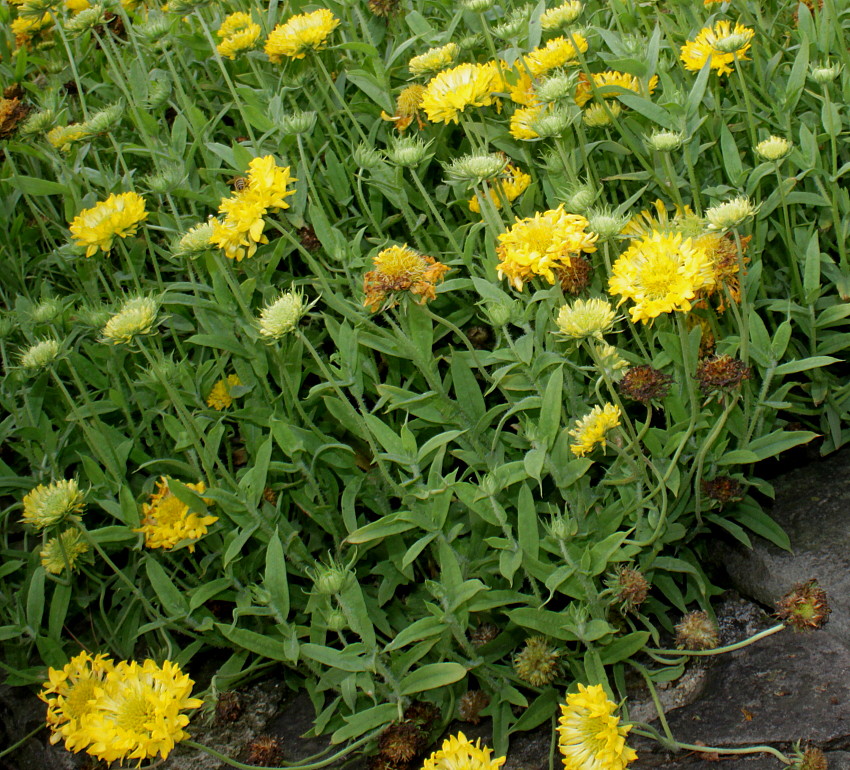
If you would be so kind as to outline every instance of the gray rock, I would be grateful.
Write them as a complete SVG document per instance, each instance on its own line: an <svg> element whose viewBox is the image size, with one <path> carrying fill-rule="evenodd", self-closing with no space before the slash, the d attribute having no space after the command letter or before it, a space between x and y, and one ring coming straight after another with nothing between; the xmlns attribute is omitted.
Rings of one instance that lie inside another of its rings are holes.
<svg viewBox="0 0 850 770"><path fill-rule="evenodd" d="M770 607L796 584L815 578L826 592L833 611L825 631L841 644L850 645L850 452L843 451L791 472L776 484L777 494L771 515L789 535L793 551L789 553L758 537L753 536L753 549L724 544L718 548L714 558L724 567L736 588L742 594Z"/></svg>

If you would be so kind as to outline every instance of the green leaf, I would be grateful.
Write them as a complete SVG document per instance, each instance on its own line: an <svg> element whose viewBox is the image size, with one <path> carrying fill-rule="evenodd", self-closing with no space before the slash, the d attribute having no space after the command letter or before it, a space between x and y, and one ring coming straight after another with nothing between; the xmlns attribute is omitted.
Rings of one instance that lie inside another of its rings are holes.
<svg viewBox="0 0 850 770"><path fill-rule="evenodd" d="M519 544L522 551L535 561L539 555L539 541L538 518L532 493L528 486L523 484L519 492L517 505L518 517L517 529Z"/></svg>
<svg viewBox="0 0 850 770"><path fill-rule="evenodd" d="M747 449L755 454L758 460L763 460L777 455L784 451L809 442L820 435L810 431L786 431L779 429L765 436L759 437L751 441Z"/></svg>
<svg viewBox="0 0 850 770"><path fill-rule="evenodd" d="M404 512L397 512L383 517L378 520L358 529L347 537L346 541L353 544L362 544L407 531L414 528L417 524L402 518Z"/></svg>
<svg viewBox="0 0 850 770"><path fill-rule="evenodd" d="M346 724L334 732L331 737L331 744L337 744L358 737L371 730L391 722L398 717L398 706L393 703L384 703L349 716L343 716Z"/></svg>
<svg viewBox="0 0 850 770"><path fill-rule="evenodd" d="M787 534L770 516L754 506L737 506L734 515L735 519L742 525L781 548L790 552L791 548L790 540Z"/></svg>
<svg viewBox="0 0 850 770"><path fill-rule="evenodd" d="M162 566L153 557L148 557L145 562L145 567L148 578L167 615L173 617L184 617L189 614L189 605L182 593L175 585Z"/></svg>
<svg viewBox="0 0 850 770"><path fill-rule="evenodd" d="M447 628L441 620L433 616L427 616L418 620L401 630L389 644L384 649L384 653L399 649L412 643L426 639L440 634Z"/></svg>
<svg viewBox="0 0 850 770"><path fill-rule="evenodd" d="M782 376L786 374L790 374L830 365L835 363L839 363L841 360L830 356L814 356L799 360L787 362L776 367L774 371L774 376Z"/></svg>
<svg viewBox="0 0 850 770"><path fill-rule="evenodd" d="M226 568L230 563L234 559L241 554L242 550L247 542L258 528L260 524L254 523L249 527L241 531L235 536L226 549L223 559L223 567Z"/></svg>
<svg viewBox="0 0 850 770"><path fill-rule="evenodd" d="M563 385L563 366L559 366L552 369L543 397L541 408L539 426L539 438L546 448L551 448L556 440L561 423L562 405L564 400Z"/></svg>
<svg viewBox="0 0 850 770"><path fill-rule="evenodd" d="M531 703L529 707L525 710L517 721L510 729L510 733L532 730L545 722L555 713L560 701L558 694L554 688L548 688Z"/></svg>
<svg viewBox="0 0 850 770"><path fill-rule="evenodd" d="M506 612L509 619L517 625L527 629L533 630L556 639L567 641L577 641L578 637L566 627L568 621L567 617L559 613L548 610L529 607L522 607Z"/></svg>
<svg viewBox="0 0 850 770"><path fill-rule="evenodd" d="M399 684L401 695L408 695L435 689L459 681L467 675L467 669L458 663L451 662L427 664L404 676Z"/></svg>
<svg viewBox="0 0 850 770"><path fill-rule="evenodd" d="M296 639L286 639L268 634L261 634L250 630L233 627L225 624L217 623L216 628L224 637L237 646L272 660L293 663L298 659L299 646Z"/></svg>
<svg viewBox="0 0 850 770"><path fill-rule="evenodd" d="M52 181L28 176L16 175L13 183L14 187L31 196L60 195L65 195L69 193L67 185Z"/></svg>
<svg viewBox="0 0 850 770"><path fill-rule="evenodd" d="M285 620L289 613L290 603L286 563L284 555L284 549L278 529L270 539L266 550L263 586L269 593L272 605L280 615L278 622Z"/></svg>
<svg viewBox="0 0 850 770"><path fill-rule="evenodd" d="M599 650L602 663L608 665L619 662L628 658L643 649L651 634L647 631L637 631L625 635L617 639L610 644L604 647Z"/></svg>
<svg viewBox="0 0 850 770"><path fill-rule="evenodd" d="M349 672L364 672L368 670L367 661L361 656L354 653L351 648L363 648L362 644L352 644L347 647L346 652L313 643L303 643L300 648L302 656L327 666Z"/></svg>

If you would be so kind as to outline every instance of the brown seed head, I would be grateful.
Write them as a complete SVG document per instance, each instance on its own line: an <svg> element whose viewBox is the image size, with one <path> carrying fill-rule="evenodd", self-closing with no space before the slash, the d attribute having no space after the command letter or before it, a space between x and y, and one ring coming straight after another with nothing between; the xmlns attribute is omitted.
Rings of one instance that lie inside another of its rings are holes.
<svg viewBox="0 0 850 770"><path fill-rule="evenodd" d="M566 294L577 295L583 292L590 284L592 277L592 267L590 261L583 257L572 256L568 265L555 271L560 281L563 290Z"/></svg>
<svg viewBox="0 0 850 770"><path fill-rule="evenodd" d="M717 476L711 480L701 479L701 487L704 494L711 499L718 501L722 506L728 503L742 500L745 492L743 484L737 480L728 476Z"/></svg>
<svg viewBox="0 0 850 770"><path fill-rule="evenodd" d="M382 732L378 742L379 752L393 763L408 763L424 751L428 743L427 736L418 724L411 721L407 721L391 725Z"/></svg>
<svg viewBox="0 0 850 770"><path fill-rule="evenodd" d="M797 770L828 770L828 762L822 750L813 746L808 746L803 753L798 762L793 765Z"/></svg>
<svg viewBox="0 0 850 770"><path fill-rule="evenodd" d="M535 636L526 640L525 646L513 659L514 670L521 679L536 687L541 687L553 682L560 672L560 652L549 645L546 636Z"/></svg>
<svg viewBox="0 0 850 770"><path fill-rule="evenodd" d="M308 224L296 230L302 245L309 252L314 253L320 250L322 245L314 229L311 225Z"/></svg>
<svg viewBox="0 0 850 770"><path fill-rule="evenodd" d="M280 764L281 754L281 747L278 739L269 735L263 735L247 743L248 754L247 763L267 767L272 767Z"/></svg>
<svg viewBox="0 0 850 770"><path fill-rule="evenodd" d="M470 642L476 647L480 647L494 640L499 635L499 630L496 625L489 623L483 623L470 632Z"/></svg>
<svg viewBox="0 0 850 770"><path fill-rule="evenodd" d="M484 349L488 347L492 339L492 328L482 325L474 325L466 328L465 332L468 339L474 348L479 349Z"/></svg>
<svg viewBox="0 0 850 770"><path fill-rule="evenodd" d="M739 385L744 380L750 378L751 369L741 361L726 355L718 356L714 355L704 359L699 364L695 375L703 395L718 391L730 391Z"/></svg>
<svg viewBox="0 0 850 770"><path fill-rule="evenodd" d="M480 712L489 705L490 699L488 695L480 690L468 690L460 699L458 706L458 713L461 720L477 725L481 720Z"/></svg>
<svg viewBox="0 0 850 770"><path fill-rule="evenodd" d="M434 704L430 702L415 700L405 710L403 715L405 720L415 723L427 729L440 720L442 716L440 709Z"/></svg>
<svg viewBox="0 0 850 770"><path fill-rule="evenodd" d="M623 613L633 611L645 601L650 586L643 573L633 567L617 566L615 573L606 584L614 591L615 599Z"/></svg>
<svg viewBox="0 0 850 770"><path fill-rule="evenodd" d="M808 631L822 627L827 621L831 611L825 591L819 587L817 580L812 579L804 583L798 584L777 602L777 615L786 625L791 627L796 631Z"/></svg>
<svg viewBox="0 0 850 770"><path fill-rule="evenodd" d="M367 6L373 15L384 18L387 18L397 11L398 0L368 0Z"/></svg>
<svg viewBox="0 0 850 770"><path fill-rule="evenodd" d="M23 104L18 97L0 99L0 138L7 138L15 132L19 123L25 119L31 110L31 106Z"/></svg>
<svg viewBox="0 0 850 770"><path fill-rule="evenodd" d="M677 633L676 640L676 647L680 649L695 650L705 650L717 648L719 641L719 632L716 625L705 611L694 611L686 614L675 628Z"/></svg>
<svg viewBox="0 0 850 770"><path fill-rule="evenodd" d="M647 364L633 367L627 370L618 385L621 394L627 398L646 404L653 400L661 400L667 396L673 381L671 377Z"/></svg>
<svg viewBox="0 0 850 770"><path fill-rule="evenodd" d="M237 721L241 716L244 710L244 706L238 693L231 691L220 693L216 703L215 710L216 719L220 722L225 723L232 723Z"/></svg>

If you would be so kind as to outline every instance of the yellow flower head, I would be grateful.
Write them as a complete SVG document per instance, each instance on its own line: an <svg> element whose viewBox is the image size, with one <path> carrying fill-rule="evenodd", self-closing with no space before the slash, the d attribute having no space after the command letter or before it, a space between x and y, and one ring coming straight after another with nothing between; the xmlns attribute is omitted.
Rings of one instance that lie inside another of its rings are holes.
<svg viewBox="0 0 850 770"><path fill-rule="evenodd" d="M47 704L47 724L51 731L50 741L53 745L64 738L66 750L79 751L88 745L91 737L82 726L82 722L95 708L99 690L103 685L107 675L114 667L113 661L104 655L99 654L93 657L86 652L81 652L61 669L48 668L48 681L43 683L39 698Z"/></svg>
<svg viewBox="0 0 850 770"><path fill-rule="evenodd" d="M432 753L424 762L422 770L498 770L507 761L505 757L491 758L492 748L480 746L480 737L474 744L460 732L455 736L451 736L444 741L440 749Z"/></svg>
<svg viewBox="0 0 850 770"><path fill-rule="evenodd" d="M119 312L112 316L102 330L103 341L117 345L130 343L135 337L151 333L156 323L158 311L158 305L156 301L147 297L137 297L126 300Z"/></svg>
<svg viewBox="0 0 850 770"><path fill-rule="evenodd" d="M130 235L134 235L140 222L147 218L144 199L135 192L127 192L116 195L112 194L104 201L97 203L94 207L82 211L70 224L70 231L79 246L86 246L86 257L90 257L100 249L107 252L111 249L114 237L124 238Z"/></svg>
<svg viewBox="0 0 850 770"><path fill-rule="evenodd" d="M162 477L157 484L157 490L151 497L149 502L142 505L143 519L141 527L133 531L144 533L146 547L170 550L183 540L195 541L206 535L208 526L218 521L218 517L207 515L200 515L194 512L170 491L167 477ZM201 482L195 484L185 484L190 489L200 494L206 490L205 484ZM195 546L193 542L188 545L189 552L194 552ZM211 501L204 499L205 504L211 504Z"/></svg>
<svg viewBox="0 0 850 770"><path fill-rule="evenodd" d="M442 71L429 81L422 99L422 106L431 122L457 123L459 114L469 107L489 106L494 100L494 94L501 86L501 77L497 66L493 61L483 64L462 64L449 70Z"/></svg>
<svg viewBox="0 0 850 770"><path fill-rule="evenodd" d="M160 667L152 660L146 660L142 663L119 661L106 675L106 680L96 690L97 696L92 708L81 720L80 739L88 739L87 753L107 763L128 759L141 761L158 756L166 759L177 743L190 736L184 729L189 723L189 717L179 712L200 707L203 702L199 699L190 697L193 681L175 664L167 660Z"/></svg>
<svg viewBox="0 0 850 770"><path fill-rule="evenodd" d="M620 424L620 408L607 402L604 407L596 406L587 414L577 420L574 428L568 432L575 439L570 446L572 453L577 456L581 457L591 452L598 443L604 448L606 444L606 433Z"/></svg>
<svg viewBox="0 0 850 770"><path fill-rule="evenodd" d="M524 283L537 275L544 277L550 284L554 284L556 278L554 269L569 266L572 258L583 252L592 252L596 250L595 242L597 236L585 231L589 221L580 215L567 214L562 204L557 209L539 213L532 217L517 221L507 232L500 235L497 253L501 261L497 268L500 279L505 276L517 290L522 291Z"/></svg>
<svg viewBox="0 0 850 770"><path fill-rule="evenodd" d="M296 59L304 58L308 50L319 50L324 48L330 35L341 22L329 9L321 9L316 11L292 16L286 23L276 26L268 36L264 49L271 62L279 62L285 57Z"/></svg>
<svg viewBox="0 0 850 770"><path fill-rule="evenodd" d="M618 717L614 715L617 706L609 701L601 684L589 687L579 684L579 692L567 695L566 703L561 705L561 715L558 728L559 747L563 758L564 770L589 770L599 768L606 770L624 770L629 763L638 758L636 752L624 743L632 726L620 726Z"/></svg>
<svg viewBox="0 0 850 770"><path fill-rule="evenodd" d="M365 306L372 312L377 312L388 298L394 304L396 293L407 291L418 298L420 305L436 298L435 287L443 278L450 268L429 256L420 254L406 245L390 247L381 251L373 260L374 270L367 272L364 277Z"/></svg>
<svg viewBox="0 0 850 770"><path fill-rule="evenodd" d="M507 92L513 102L528 107L538 103L538 98L534 89L534 81L526 70L518 65L510 66L504 62L500 62L500 70L502 81L499 90Z"/></svg>
<svg viewBox="0 0 850 770"><path fill-rule="evenodd" d="M698 291L714 283L712 264L704 249L696 246L690 238L684 240L679 233L670 234L653 232L632 244L614 263L609 281L609 293L621 295L620 305L630 298L635 304L629 310L632 320L647 322L661 314L676 311L690 311L691 301Z"/></svg>
<svg viewBox="0 0 850 770"><path fill-rule="evenodd" d="M84 496L74 479L68 480L62 480L54 481L47 485L40 484L23 497L23 516L22 521L40 530L74 517L82 511L85 505Z"/></svg>
<svg viewBox="0 0 850 770"><path fill-rule="evenodd" d="M233 397L231 394L232 388L242 385L241 381L237 374L231 374L227 378L217 381L211 390L209 394L206 402L208 406L218 411L222 411L232 405L233 401Z"/></svg>
<svg viewBox="0 0 850 770"><path fill-rule="evenodd" d="M503 171L508 177L496 179L489 188L489 196L496 209L501 209L503 197L512 202L523 192L527 189L531 182L531 176L509 162ZM481 213L480 205L477 195L469 200L469 208L471 212Z"/></svg>
<svg viewBox="0 0 850 770"><path fill-rule="evenodd" d="M579 0L568 0L561 5L545 11L540 18L541 28L544 30L550 30L565 27L574 22L580 15L583 9L583 3Z"/></svg>
<svg viewBox="0 0 850 770"><path fill-rule="evenodd" d="M64 531L57 537L51 538L40 552L41 564L48 573L59 575L67 568L73 572L80 558L89 551L89 547L78 529L72 528Z"/></svg>
<svg viewBox="0 0 850 770"><path fill-rule="evenodd" d="M414 57L409 61L408 66L410 72L415 75L421 75L428 74L440 71L454 62L459 52L459 48L456 43L451 42L443 46L432 48L424 53Z"/></svg>
<svg viewBox="0 0 850 770"><path fill-rule="evenodd" d="M514 138L521 140L529 140L539 138L539 135L533 126L537 120L543 113L547 105L533 104L533 105L516 109L511 117L509 131Z"/></svg>
<svg viewBox="0 0 850 770"><path fill-rule="evenodd" d="M586 126L593 127L602 127L611 125L614 119L618 118L622 111L622 108L619 102L604 100L604 103L593 103L584 110L582 118Z"/></svg>
<svg viewBox="0 0 850 770"><path fill-rule="evenodd" d="M573 339L582 339L588 337L594 337L601 340L603 334L610 330L614 323L616 314L608 301L601 299L594 298L587 300L578 299L571 305L564 305L559 312L556 323L561 334Z"/></svg>
<svg viewBox="0 0 850 770"><path fill-rule="evenodd" d="M55 148L64 152L69 152L74 143L83 140L88 136L83 124L75 123L66 126L56 126L47 133L45 139Z"/></svg>
<svg viewBox="0 0 850 770"><path fill-rule="evenodd" d="M536 78L553 69L569 64L577 63L578 52L584 53L588 48L587 39L582 35L577 33L572 35L572 39L558 37L551 40L544 46L536 48L526 55L526 65L532 76Z"/></svg>
<svg viewBox="0 0 850 770"><path fill-rule="evenodd" d="M237 12L228 15L217 32L222 41L217 47L219 54L226 58L235 59L237 54L243 51L252 49L261 35L261 27L253 21L250 14L242 12Z"/></svg>
<svg viewBox="0 0 850 770"><path fill-rule="evenodd" d="M732 70L731 64L736 60L747 60L746 53L749 49L755 31L736 22L733 29L729 21L721 20L716 22L712 28L702 28L693 41L688 41L681 47L680 58L687 70L699 72L708 61L711 69L716 70L719 75L731 74Z"/></svg>
<svg viewBox="0 0 850 770"><path fill-rule="evenodd" d="M425 86L418 84L412 84L403 89L397 97L395 115L391 116L382 110L381 117L385 120L392 120L397 131L404 132L410 125L415 117L420 129L424 128L424 124L419 116L419 112L422 100L425 93Z"/></svg>
<svg viewBox="0 0 850 770"><path fill-rule="evenodd" d="M296 290L292 290L283 293L272 303L266 306L261 312L259 320L259 326L260 334L270 340L279 339L295 330L300 320L315 302L309 304L305 299L304 294Z"/></svg>
<svg viewBox="0 0 850 770"><path fill-rule="evenodd" d="M643 93L639 79L635 76L612 70L592 74L592 82L599 98L609 99L616 98L620 89L628 90L638 94ZM580 73L575 95L575 103L582 107L593 98L593 90L591 86L591 82L584 73ZM647 86L646 95L652 95L658 83L658 77L653 75Z"/></svg>

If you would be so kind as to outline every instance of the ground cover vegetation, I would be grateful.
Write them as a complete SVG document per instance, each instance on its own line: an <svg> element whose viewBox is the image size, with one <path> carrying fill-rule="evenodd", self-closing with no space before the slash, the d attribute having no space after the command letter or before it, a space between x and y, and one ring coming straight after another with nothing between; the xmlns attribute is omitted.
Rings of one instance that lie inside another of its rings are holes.
<svg viewBox="0 0 850 770"><path fill-rule="evenodd" d="M512 735L557 718L566 767L625 766L634 758L613 712L631 670L651 684L678 678L684 659L663 648L677 629L710 626L713 587L701 566L705 539L724 534L747 544L752 533L789 545L761 505L773 492L752 465L820 436L824 453L848 441L848 393L843 352L850 339L849 199L847 10L837 3L537 2L406 0L245 3L26 0L2 5L0 134L2 141L0 517L0 664L10 684L41 684L55 740L108 761L164 756L186 736L187 714L241 682L273 671L313 699L316 733L359 745L424 701L442 720L493 718L495 756L503 756ZM501 763L459 735L428 760L437 768L449 755L484 768ZM208 689L192 698L190 681L212 659ZM606 745L589 745L589 724ZM401 768L421 747L393 760Z"/></svg>

